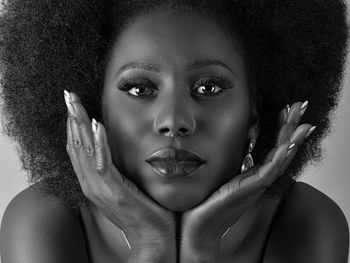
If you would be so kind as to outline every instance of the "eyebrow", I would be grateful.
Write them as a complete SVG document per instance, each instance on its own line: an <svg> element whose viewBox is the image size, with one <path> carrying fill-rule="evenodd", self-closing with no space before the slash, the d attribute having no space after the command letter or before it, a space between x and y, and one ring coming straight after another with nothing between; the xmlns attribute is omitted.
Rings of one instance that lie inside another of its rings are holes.
<svg viewBox="0 0 350 263"><path fill-rule="evenodd" d="M138 62L129 62L125 64L117 71L115 77L121 73L121 72L132 69L141 69L145 70L159 73L160 69L150 63ZM219 60L203 60L199 61L196 61L187 65L185 69L190 70L202 68L208 66L219 66L223 67L227 69L235 75L236 75L234 71L228 66L224 63Z"/></svg>
<svg viewBox="0 0 350 263"><path fill-rule="evenodd" d="M129 70L132 69L143 69L149 71L151 71L159 73L160 71L159 69L152 64L148 63L138 62L129 62L124 65L118 70L116 75L118 75L123 71Z"/></svg>
<svg viewBox="0 0 350 263"><path fill-rule="evenodd" d="M186 70L190 70L197 69L208 66L219 66L223 67L227 69L232 73L235 75L236 75L234 71L228 66L224 63L219 60L203 60L201 61L196 61L187 65Z"/></svg>

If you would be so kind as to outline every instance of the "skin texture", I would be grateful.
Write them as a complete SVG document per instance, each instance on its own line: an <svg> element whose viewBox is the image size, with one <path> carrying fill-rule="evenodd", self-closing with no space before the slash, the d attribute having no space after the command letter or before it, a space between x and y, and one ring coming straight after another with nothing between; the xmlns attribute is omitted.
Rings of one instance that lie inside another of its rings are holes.
<svg viewBox="0 0 350 263"><path fill-rule="evenodd" d="M145 258L155 262L162 262L170 252L175 252L174 242L165 241L160 244L166 244L165 248L151 242L153 236L157 236L156 240L175 240L175 229L180 229L180 239L175 241L180 250L179 258L181 262L221 262L222 258L219 251L220 239L227 227L232 226L262 195L265 190L283 173L285 168L295 155L295 149L304 142L311 127L310 123L298 126L303 112L301 102L293 104L289 112L284 109L280 114L280 131L277 137L276 145L266 157L264 164L255 166L244 173L237 176L229 182L220 187L209 199L195 208L185 212L182 216L180 224L174 225L172 231L165 232L158 220L155 228L145 228L147 220L141 220L143 228L133 222L132 211L145 209L145 204L139 202L135 203L135 196L142 200L146 198L127 178L117 179L122 176L112 163L105 132L103 126L98 125L97 131L91 139L91 124L87 122L87 116L76 94L69 95L73 104L66 104L72 116L68 120L68 140L67 149L82 186L87 197L95 203L105 216L131 236L134 249L129 262L136 262L146 254L157 255L161 258L150 257ZM142 213L151 223L154 219L150 220L150 210ZM141 248L135 241L144 239ZM146 200L149 206L153 202ZM162 221L167 217L161 216ZM217 217L218 213L223 216ZM169 258L174 259L174 255Z"/></svg>
<svg viewBox="0 0 350 263"><path fill-rule="evenodd" d="M121 34L120 40L116 43L106 72L103 101L104 116L113 159L119 170L162 205L173 211L185 211L201 202L210 193L238 173L249 138L257 138L258 130L258 123L255 115L255 122L249 123L251 116L245 68L240 53L220 27L206 19L181 13L165 13L158 14L139 18ZM159 177L144 160L157 150L168 145L191 149L208 161L191 175L191 177L183 179L169 180ZM132 62L149 63L158 68L159 72L142 69L128 69L117 74L122 65ZM216 65L204 66L189 70L185 67L192 63L206 60L216 60L225 64L229 69ZM121 89L124 78L129 78L129 91ZM212 96L219 92L223 92L216 97ZM228 79L219 81L218 77ZM127 93L134 96L134 101ZM182 136L170 137L176 134Z"/></svg>
<svg viewBox="0 0 350 263"><path fill-rule="evenodd" d="M94 131L86 113L78 97L70 94L66 99L70 115L67 121L67 151L71 159L75 171L78 177L84 193L97 207L114 225L118 225L125 233L129 237L133 252L128 261L128 263L144 261L145 262L171 262L176 258L175 239L175 219L170 211L165 210L152 202L129 180L119 172L113 163L105 129L102 125L94 124Z"/></svg>
<svg viewBox="0 0 350 263"><path fill-rule="evenodd" d="M263 193L285 170L294 156L296 150L312 132L310 124L303 124L299 126L300 119L306 110L307 102L298 102L280 112L279 123L280 130L277 137L275 146L266 157L263 164L256 165L246 172L235 177L223 185L206 200L192 209L187 209L182 215L178 224L165 224L160 222L175 222L175 215L171 213L171 205L164 210L145 197L139 189L116 168L112 160L113 152L110 148L106 130L102 125L91 123L77 95L73 93L66 93L66 101L70 115L68 121L67 140L67 149L85 194L112 223L119 227L131 237L133 250L128 262L136 262L146 254L152 256L145 259L161 263L169 254L178 248L178 257L181 262L221 262L220 247L221 238L227 228L231 226L261 197ZM142 214L145 218L135 222L133 214L136 208L138 212L145 210ZM153 236L165 241L159 244L149 243ZM170 132L182 138L183 133L178 133L171 125ZM155 19L159 24L158 16L150 16L150 20ZM150 212L154 210L154 206L158 211L152 217ZM104 102L104 111L109 109L108 104ZM152 227L146 227L147 218ZM165 24L168 20L167 16L163 16ZM144 25L149 23L141 21L139 25ZM142 202L145 198L148 207ZM179 238L174 237L178 230ZM161 215L158 219L154 219L156 215ZM169 258L174 260L174 255ZM124 34L128 37L128 31ZM195 20L199 18L190 17ZM141 26L141 31L145 30Z"/></svg>
<svg viewBox="0 0 350 263"><path fill-rule="evenodd" d="M239 37L246 55L245 61L251 70L248 78L249 86L262 95L263 103L259 110L261 125L258 140L253 152L254 161L262 162L273 144L277 128L277 114L283 107L296 101L310 101L304 120L318 127L303 145L286 171L266 192L268 198L281 196L307 165L321 160L321 140L330 132L332 117L331 113L337 105L343 72L349 28L346 22L346 7L343 0L326 1L312 0L286 0L282 2L271 0L224 1L176 0L152 1L133 0L127 1L99 0L59 1L49 0L8 0L0 17L1 37L0 46L1 77L3 108L3 132L18 145L19 158L30 182L39 190L62 200L68 208L78 213L81 207L91 207L91 202L84 195L63 144L66 139L66 110L62 93L64 89L77 93L90 116L103 123L101 102L105 73L104 61L119 34L115 29L122 30L127 22L146 10L151 11L163 6L208 14L215 14L219 21L225 18L228 31Z"/></svg>
<svg viewBox="0 0 350 263"><path fill-rule="evenodd" d="M280 113L279 133L273 149L267 155L262 165L257 165L246 173L237 175L226 184L227 178L218 171L213 170L211 174L220 174L216 187L210 188L209 181L204 181L203 186L196 188L198 193L179 191L175 182L170 192L158 192L146 183L146 177L142 177L142 168L139 172L129 173L130 165L120 169L125 161L116 159L119 151L127 151L126 144L132 145L133 139L139 142L148 141L149 137L134 133L144 130L154 132L157 136L169 138L169 134L176 134L179 130L178 140L197 135L195 128L200 127L205 131L204 117L201 118L201 112L188 108L197 114L185 119L190 98L186 89L174 89L183 85L159 85L164 88L163 99L155 112L130 108L126 102L123 109L116 108L118 98L105 90L104 111L107 129L99 122L96 133L92 133L90 119L77 94L71 92L70 99L71 104L67 103L72 116L67 120L67 151L82 189L84 193L112 223L124 230L131 241L134 250L127 262L138 262L142 259L151 262L168 262L175 259L173 252L178 252L179 262L222 262L221 255L217 252L221 236L228 226L233 224L260 198L263 193L284 171L294 157L298 148L302 145L311 126L310 124L299 125L302 114L301 101L294 103L288 112L284 108ZM175 29L175 33L166 31L165 43L172 48L161 53L160 60L171 84L176 82L171 77L177 75L180 83L185 83L181 64L187 60L181 54L194 54L195 48L185 41L186 37L181 37L178 44L174 35L181 36L179 28L174 27L174 19L181 25L182 21L194 26L184 30L187 36L196 33L195 29L203 25L203 20L198 21L199 17L177 17L170 20L152 16L158 23L142 23L150 28L136 28L137 36L145 30L159 42L158 29L154 26L161 21L165 28L169 25ZM218 114L232 109L229 116L237 116L238 123L231 120L230 133L224 134L231 137L229 142L239 144L245 129L245 136L257 136L258 132L257 118L239 119L240 115L234 115L236 111L247 112L249 96L244 96L243 84L238 91L238 109L214 107ZM210 31L212 25L207 24L208 39L219 38L222 45L225 41L222 35L212 35L221 31L217 29ZM219 118L212 118L212 122L218 121L217 131L210 133L216 140L222 139L218 135L225 130ZM174 215L168 209L175 211L186 209L178 225L174 225ZM172 200L182 194L187 195L187 200L196 206L188 210L185 201L181 199ZM141 118L135 123L127 123L141 113L149 118L154 117L153 121L148 121ZM137 222L131 222L135 217L135 211L141 211L142 218ZM180 229L180 238L176 240L178 244L174 247L175 229ZM206 43L206 34L198 35L199 43ZM118 109L135 115L114 115ZM296 145L287 157L287 149L293 141ZM142 192L128 178L132 178L146 192ZM134 158L140 150L135 147L132 158L138 162L139 158ZM235 159L230 159L238 170L240 162ZM176 110L174 101L185 101ZM157 236L161 243L147 242ZM127 124L125 129L117 125L123 120ZM123 143L119 136L125 139L124 147L117 148ZM175 93L180 92L179 99L174 100ZM307 259L315 260L311 251ZM244 151L243 145L240 151L242 158ZM120 56L111 57L119 61ZM227 149L225 141L221 146ZM147 199L147 194L155 200ZM201 202L208 194L209 198ZM230 52L227 56L235 56ZM204 140L200 145L208 142ZM135 43L129 39L129 43ZM218 214L222 215L219 219Z"/></svg>

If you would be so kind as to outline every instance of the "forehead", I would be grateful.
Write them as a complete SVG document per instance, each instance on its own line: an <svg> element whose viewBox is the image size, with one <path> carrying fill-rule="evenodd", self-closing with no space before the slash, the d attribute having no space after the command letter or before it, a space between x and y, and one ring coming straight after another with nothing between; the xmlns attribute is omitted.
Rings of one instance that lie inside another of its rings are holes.
<svg viewBox="0 0 350 263"><path fill-rule="evenodd" d="M210 19L197 14L180 11L161 11L144 15L138 17L123 30L114 46L111 59L116 66L132 61L143 61L152 62L156 64L167 65L180 66L198 59L216 59L221 61L234 67L238 67L242 66L241 50L238 41L229 34L221 25Z"/></svg>

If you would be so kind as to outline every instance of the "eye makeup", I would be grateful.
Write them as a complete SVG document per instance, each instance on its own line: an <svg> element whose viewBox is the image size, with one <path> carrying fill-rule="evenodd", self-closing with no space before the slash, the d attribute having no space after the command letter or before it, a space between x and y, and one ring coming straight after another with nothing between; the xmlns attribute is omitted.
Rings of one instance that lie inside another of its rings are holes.
<svg viewBox="0 0 350 263"><path fill-rule="evenodd" d="M131 99L150 99L154 97L160 92L154 83L148 79L144 78L135 78L123 77L118 85L118 89L125 92ZM226 89L230 89L234 87L234 84L227 78L222 76L216 75L211 75L203 77L201 76L196 78L192 83L192 87L191 91L197 90L201 87L214 87L214 91L215 90L219 89L219 91L213 92L193 92L196 96L201 98L208 99L222 95ZM134 95L129 92L133 89L143 90L150 91L145 95Z"/></svg>

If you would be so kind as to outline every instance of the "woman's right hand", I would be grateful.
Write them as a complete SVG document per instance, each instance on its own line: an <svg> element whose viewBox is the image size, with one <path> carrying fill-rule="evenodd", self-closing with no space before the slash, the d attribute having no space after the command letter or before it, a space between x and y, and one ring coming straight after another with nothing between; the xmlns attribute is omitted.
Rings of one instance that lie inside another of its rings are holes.
<svg viewBox="0 0 350 263"><path fill-rule="evenodd" d="M83 192L86 197L93 202L102 213L113 223L122 229L130 243L135 260L130 260L127 262L136 262L140 259L144 262L158 262L158 256L160 261L169 262L176 261L176 243L175 239L176 225L175 214L157 204L148 197L132 182L118 171L112 161L105 128L101 123L97 124L95 133L92 128L95 124L91 122L78 96L74 93L65 93L66 103L69 111L69 115L67 119L67 141L66 148Z"/></svg>

